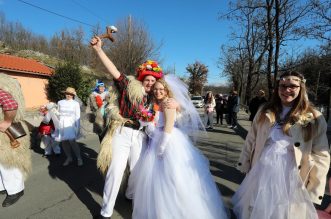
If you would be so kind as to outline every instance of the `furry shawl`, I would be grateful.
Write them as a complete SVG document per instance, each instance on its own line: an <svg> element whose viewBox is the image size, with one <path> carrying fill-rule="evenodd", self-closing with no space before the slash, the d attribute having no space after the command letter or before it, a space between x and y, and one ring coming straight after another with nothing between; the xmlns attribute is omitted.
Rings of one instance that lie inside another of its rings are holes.
<svg viewBox="0 0 331 219"><path fill-rule="evenodd" d="M112 147L111 143L114 132L117 128L123 126L125 122L130 121L130 120L122 117L119 112L119 100L118 102L119 95L118 90L114 89L110 92L109 99L109 103L106 109L107 114L109 122L107 130L105 135L101 143L100 151L98 155L97 162L97 167L101 172L102 174L106 175L109 166L111 162L112 154ZM141 82L137 80L132 76L127 76L129 80L127 93L129 99L131 103L137 103L141 102L145 93Z"/></svg>
<svg viewBox="0 0 331 219"><path fill-rule="evenodd" d="M17 140L21 143L19 147L14 149L10 147L10 142L8 136L4 133L0 132L0 163L4 166L9 167L15 167L21 170L26 179L31 170L31 165L30 142L30 137L28 128L24 121L25 107L24 97L23 96L20 85L17 80L5 74L0 73L0 88L5 91L11 94L18 104L17 114L14 120L16 122L21 122L27 134L27 135ZM4 115L1 107L0 110L0 121L4 120Z"/></svg>

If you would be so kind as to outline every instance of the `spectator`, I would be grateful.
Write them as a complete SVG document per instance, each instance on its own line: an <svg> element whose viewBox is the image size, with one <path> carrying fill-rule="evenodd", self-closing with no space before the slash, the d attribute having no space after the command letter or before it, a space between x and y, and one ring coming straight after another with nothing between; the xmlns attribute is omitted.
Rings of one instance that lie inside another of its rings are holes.
<svg viewBox="0 0 331 219"><path fill-rule="evenodd" d="M208 129L213 129L213 125L214 109L216 105L215 103L215 99L211 91L208 91L206 95L205 102L205 107L204 105L205 112L204 110L204 115L205 121L204 119L204 124L207 130Z"/></svg>
<svg viewBox="0 0 331 219"><path fill-rule="evenodd" d="M219 124L223 125L223 118L224 110L225 100L223 99L223 95L221 94L217 94L215 97L216 105L215 110L216 108L216 124L217 124L221 123Z"/></svg>
<svg viewBox="0 0 331 219"><path fill-rule="evenodd" d="M263 90L259 90L257 96L252 99L249 104L250 117L249 118L250 121L254 121L253 120L260 106L266 102L267 102L266 98L265 97L265 92Z"/></svg>
<svg viewBox="0 0 331 219"><path fill-rule="evenodd" d="M79 146L76 141L79 135L80 125L80 107L78 102L74 100L76 93L75 88L69 87L64 91L65 95L65 99L59 101L57 105L58 105L58 110L60 115L59 118L59 129L55 138L58 141L62 142L62 148L66 155L66 160L63 164L63 166L68 166L73 160L72 156L71 149L73 150L77 159L77 166L83 166L83 160L82 160Z"/></svg>
<svg viewBox="0 0 331 219"><path fill-rule="evenodd" d="M229 123L231 124L227 127L233 129L237 128L237 114L239 111L240 103L240 99L236 90L233 90L230 97L229 96L228 105Z"/></svg>

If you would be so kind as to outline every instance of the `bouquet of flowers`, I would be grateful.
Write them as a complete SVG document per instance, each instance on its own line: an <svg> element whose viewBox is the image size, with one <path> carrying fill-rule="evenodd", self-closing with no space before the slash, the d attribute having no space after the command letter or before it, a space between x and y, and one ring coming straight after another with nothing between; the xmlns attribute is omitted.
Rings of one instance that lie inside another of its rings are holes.
<svg viewBox="0 0 331 219"><path fill-rule="evenodd" d="M156 111L155 112L154 107L148 106L150 107L146 108L142 106L140 106L139 109L140 110L138 114L138 119L144 122L150 122L154 120L155 115Z"/></svg>
<svg viewBox="0 0 331 219"><path fill-rule="evenodd" d="M137 114L137 118L139 121L141 127L147 126L150 123L154 121L155 115L159 108L157 104L150 104L146 109L143 105L139 106L139 113Z"/></svg>
<svg viewBox="0 0 331 219"><path fill-rule="evenodd" d="M150 136L153 131L153 130L155 127L154 119L155 117L156 111L160 110L157 104L150 104L146 109L142 104L139 108L138 119L140 125L140 129L146 128L145 131L148 136Z"/></svg>

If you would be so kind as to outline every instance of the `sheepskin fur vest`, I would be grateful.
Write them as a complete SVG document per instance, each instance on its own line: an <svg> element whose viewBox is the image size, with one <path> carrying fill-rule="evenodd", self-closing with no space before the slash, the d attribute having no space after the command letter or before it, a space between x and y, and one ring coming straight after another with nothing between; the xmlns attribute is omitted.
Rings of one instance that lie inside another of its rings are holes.
<svg viewBox="0 0 331 219"><path fill-rule="evenodd" d="M98 155L97 162L97 166L101 173L106 175L109 166L111 162L112 154L112 147L111 143L113 134L116 129L124 125L125 122L129 121L129 119L124 118L120 115L119 110L119 100L118 102L119 95L117 89L113 89L109 88L110 92L108 103L109 103L106 109L108 120L107 130L105 135L101 143L100 151ZM141 82L136 79L132 76L127 76L129 80L127 91L127 94L131 103L138 103L142 101L145 93Z"/></svg>
<svg viewBox="0 0 331 219"><path fill-rule="evenodd" d="M15 116L14 122L21 122L27 134L27 135L23 137L18 139L20 146L16 148L11 148L10 143L8 136L4 133L0 132L0 161L1 165L9 168L14 167L20 169L26 179L31 170L31 164L30 141L30 136L28 128L24 120L25 108L25 104L23 95L21 89L20 85L17 80L3 73L0 73L0 88L5 91L11 94L18 104L18 108L16 118ZM2 108L0 108L0 121L3 121L4 116Z"/></svg>

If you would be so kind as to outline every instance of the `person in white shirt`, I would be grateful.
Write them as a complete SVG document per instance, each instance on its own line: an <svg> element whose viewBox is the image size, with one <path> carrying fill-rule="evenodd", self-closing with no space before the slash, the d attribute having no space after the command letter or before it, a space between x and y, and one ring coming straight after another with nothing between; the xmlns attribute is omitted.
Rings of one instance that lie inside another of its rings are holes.
<svg viewBox="0 0 331 219"><path fill-rule="evenodd" d="M68 166L73 160L71 150L72 149L77 159L77 166L83 166L83 160L82 160L79 146L76 141L79 135L80 125L80 107L78 102L74 100L76 93L75 89L69 86L64 92L66 98L58 102L59 120L59 129L55 136L55 140L61 142L63 150L67 157L62 166Z"/></svg>
<svg viewBox="0 0 331 219"><path fill-rule="evenodd" d="M204 124L207 130L208 129L213 129L213 125L214 109L216 105L215 99L213 94L210 90L209 92L207 92L205 100L205 110L204 115L205 121L204 119Z"/></svg>

